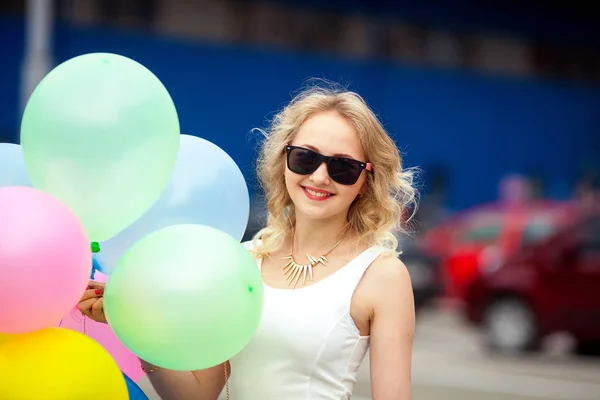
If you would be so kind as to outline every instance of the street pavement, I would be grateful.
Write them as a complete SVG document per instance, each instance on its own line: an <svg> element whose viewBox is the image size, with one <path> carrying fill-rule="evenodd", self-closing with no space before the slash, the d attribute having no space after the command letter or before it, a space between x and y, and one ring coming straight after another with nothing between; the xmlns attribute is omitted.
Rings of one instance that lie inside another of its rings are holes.
<svg viewBox="0 0 600 400"><path fill-rule="evenodd" d="M453 311L425 310L417 316L417 325L413 355L412 383L413 387L413 400L600 400L600 359L572 356L569 350L570 344L568 338L558 336L549 340L543 353L535 355L509 357L489 354L481 348L477 332L464 324L459 316ZM367 356L359 374L352 400L370 400L369 365ZM139 384L148 395L150 400L160 400L144 378Z"/></svg>

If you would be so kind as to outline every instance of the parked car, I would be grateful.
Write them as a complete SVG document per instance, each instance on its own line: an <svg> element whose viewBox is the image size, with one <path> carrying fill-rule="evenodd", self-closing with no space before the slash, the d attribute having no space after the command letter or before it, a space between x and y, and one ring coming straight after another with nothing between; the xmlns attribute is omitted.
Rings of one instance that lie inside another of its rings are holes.
<svg viewBox="0 0 600 400"><path fill-rule="evenodd" d="M470 286L466 296L465 311L469 321L483 329L486 345L492 350L506 352L521 352L538 349L544 336L556 332L568 332L576 339L578 353L600 355L600 212L578 216L573 223L565 227L545 240L525 247L505 262L483 271Z"/></svg>
<svg viewBox="0 0 600 400"><path fill-rule="evenodd" d="M570 208L567 203L546 201L533 201L516 205L508 203L498 202L486 204L464 211L450 218L422 235L419 245L424 252L440 259L445 295L463 301L468 288L479 275L482 268L487 268L488 264L496 264L518 251L521 247L542 240L565 224L569 220Z"/></svg>

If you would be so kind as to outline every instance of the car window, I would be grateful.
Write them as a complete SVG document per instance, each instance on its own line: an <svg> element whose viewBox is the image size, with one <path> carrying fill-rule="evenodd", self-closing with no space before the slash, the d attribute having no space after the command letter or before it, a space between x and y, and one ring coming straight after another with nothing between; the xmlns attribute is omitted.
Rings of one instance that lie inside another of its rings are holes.
<svg viewBox="0 0 600 400"><path fill-rule="evenodd" d="M540 242L553 234L557 231L557 226L546 222L531 222L526 226L521 239L521 244L524 245L532 244Z"/></svg>
<svg viewBox="0 0 600 400"><path fill-rule="evenodd" d="M460 239L461 241L482 242L492 242L496 240L499 236L500 232L500 225L485 225L481 226L478 226L468 230L461 235Z"/></svg>

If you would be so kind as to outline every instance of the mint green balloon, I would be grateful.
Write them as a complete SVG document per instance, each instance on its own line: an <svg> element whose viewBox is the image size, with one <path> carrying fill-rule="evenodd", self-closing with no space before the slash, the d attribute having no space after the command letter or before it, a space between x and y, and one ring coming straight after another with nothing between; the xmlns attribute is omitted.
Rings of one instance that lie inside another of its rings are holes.
<svg viewBox="0 0 600 400"><path fill-rule="evenodd" d="M157 366L173 370L194 370L212 367L230 359L244 348L250 340L258 326L262 314L263 302L263 285L261 275L254 258L236 239L221 231L207 226L186 224L172 226L158 230L144 237L131 247L118 262L108 281L104 294L104 310L111 328L124 345L141 358Z"/></svg>
<svg viewBox="0 0 600 400"><path fill-rule="evenodd" d="M68 206L80 219L91 241L104 241L113 237L144 214L160 196L169 179L177 157L180 131L177 113L173 102L165 87L154 74L142 65L126 57L108 53L92 53L73 58L59 65L43 78L31 95L24 111L21 128L21 144L27 171L34 187L50 193Z"/></svg>

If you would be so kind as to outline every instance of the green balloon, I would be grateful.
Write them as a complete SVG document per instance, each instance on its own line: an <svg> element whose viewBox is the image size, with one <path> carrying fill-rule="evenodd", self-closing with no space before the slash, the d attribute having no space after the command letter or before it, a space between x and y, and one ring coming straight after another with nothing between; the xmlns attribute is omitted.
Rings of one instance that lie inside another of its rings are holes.
<svg viewBox="0 0 600 400"><path fill-rule="evenodd" d="M107 319L116 336L135 354L154 365L173 370L198 370L215 366L233 357L247 345L258 326L262 314L263 300L263 285L261 275L254 258L239 242L224 232L207 226L186 224L170 226L156 231L143 238L131 247L118 262L108 281L104 294L104 308Z"/></svg>
<svg viewBox="0 0 600 400"><path fill-rule="evenodd" d="M67 205L80 219L91 241L104 241L113 237L144 214L160 196L170 177L177 157L180 131L177 113L173 102L165 87L153 73L140 64L126 57L108 53L92 53L73 58L59 65L43 78L30 97L23 114L21 129L21 142L25 164L33 186L51 194Z"/></svg>

